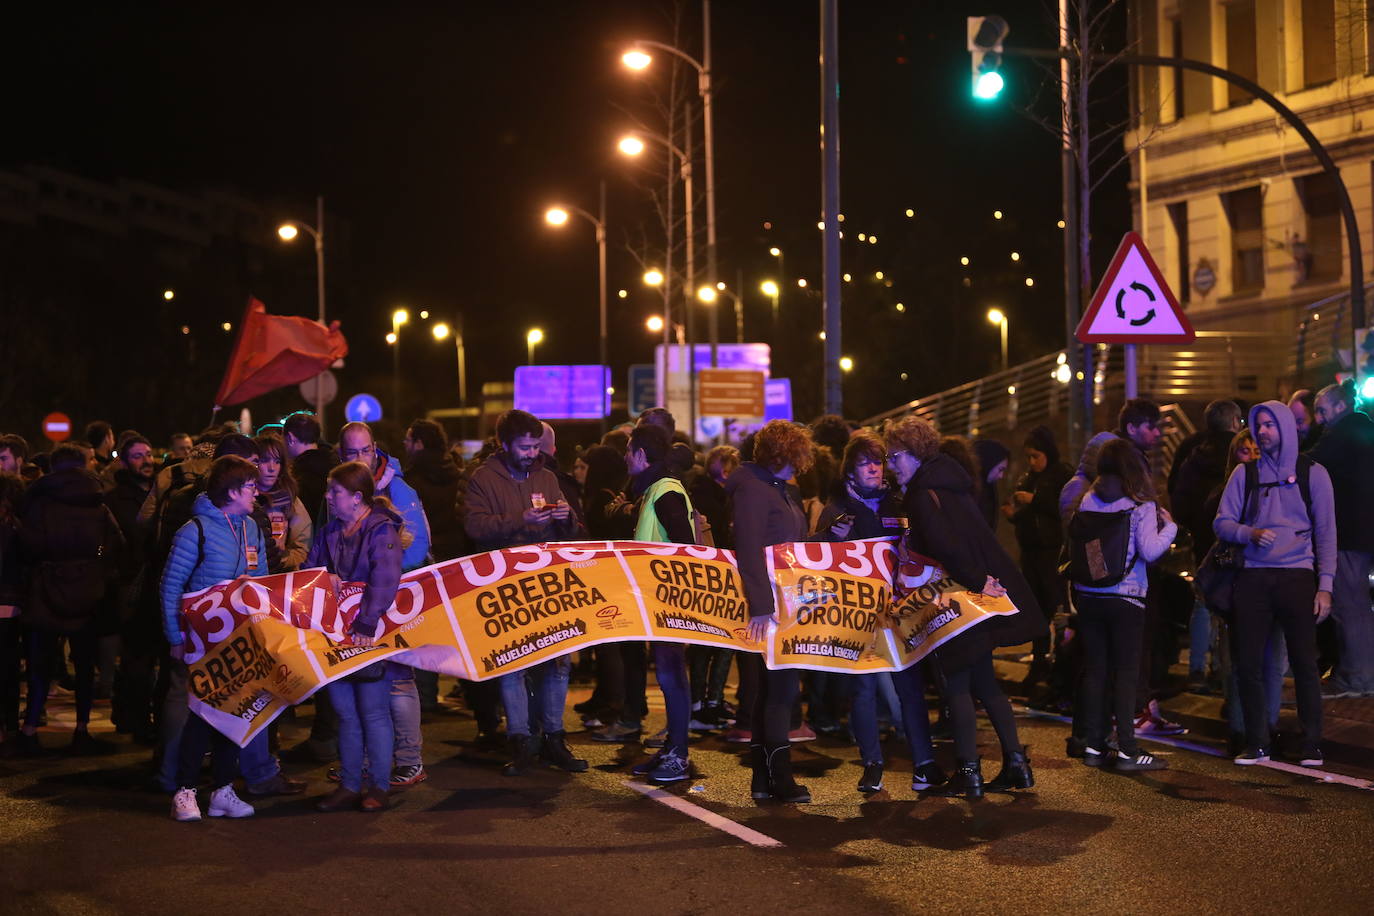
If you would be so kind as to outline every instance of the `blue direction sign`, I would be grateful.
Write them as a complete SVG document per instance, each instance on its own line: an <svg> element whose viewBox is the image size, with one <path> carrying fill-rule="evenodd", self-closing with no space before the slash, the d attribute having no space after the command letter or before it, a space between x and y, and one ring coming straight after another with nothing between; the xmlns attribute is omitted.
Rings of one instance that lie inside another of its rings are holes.
<svg viewBox="0 0 1374 916"><path fill-rule="evenodd" d="M628 403L628 411L631 417L635 417L642 412L657 405L656 367L651 364L634 364L629 367Z"/></svg>
<svg viewBox="0 0 1374 916"><path fill-rule="evenodd" d="M373 422L381 419L383 415L382 407L378 399L371 394L361 393L350 398L345 407L345 417L351 422Z"/></svg>
<svg viewBox="0 0 1374 916"><path fill-rule="evenodd" d="M765 422L777 419L793 421L793 409L790 379L780 378L765 381Z"/></svg>

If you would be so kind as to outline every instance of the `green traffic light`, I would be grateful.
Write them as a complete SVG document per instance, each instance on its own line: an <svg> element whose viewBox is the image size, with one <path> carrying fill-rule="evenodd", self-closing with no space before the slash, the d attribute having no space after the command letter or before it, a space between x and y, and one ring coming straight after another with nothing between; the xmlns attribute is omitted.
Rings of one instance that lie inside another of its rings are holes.
<svg viewBox="0 0 1374 916"><path fill-rule="evenodd" d="M974 97L983 100L990 100L996 98L1004 87L1004 80L998 71L988 71L979 75L976 81L973 92Z"/></svg>

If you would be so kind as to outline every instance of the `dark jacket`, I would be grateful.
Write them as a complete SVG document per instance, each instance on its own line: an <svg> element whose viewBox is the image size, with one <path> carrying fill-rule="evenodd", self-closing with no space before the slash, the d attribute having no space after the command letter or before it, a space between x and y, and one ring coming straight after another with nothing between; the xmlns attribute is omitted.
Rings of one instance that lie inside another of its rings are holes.
<svg viewBox="0 0 1374 916"><path fill-rule="evenodd" d="M908 546L915 552L939 562L945 573L965 588L982 589L989 575L1001 582L1019 611L1014 615L997 617L970 628L939 647L934 653L946 672L963 669L997 646L1020 645L1047 633L1046 621L1024 576L982 519L973 495L974 487L966 472L951 458L939 452L921 465L906 489L903 506L909 519Z"/></svg>
<svg viewBox="0 0 1374 916"><path fill-rule="evenodd" d="M403 524L402 516L376 503L355 532L348 534L344 523L338 518L331 519L315 537L305 568L325 567L343 582L362 582L365 587L359 608L350 628L350 634L373 635L379 620L395 600L402 569L403 548L401 535Z"/></svg>
<svg viewBox="0 0 1374 916"><path fill-rule="evenodd" d="M324 497L327 488L329 472L341 462L334 448L324 443L319 443L316 448L305 451L290 461L291 472L297 483L299 497L310 516L314 527L317 531L326 519Z"/></svg>
<svg viewBox="0 0 1374 916"><path fill-rule="evenodd" d="M113 473L114 483L103 495L104 502L114 516L124 538L125 546L120 566L120 578L126 585L137 575L145 557L145 535L147 527L138 521L139 511L152 488L152 479L143 477L121 466Z"/></svg>
<svg viewBox="0 0 1374 916"><path fill-rule="evenodd" d="M1058 551L1062 543L1063 532L1059 510L1059 497L1064 486L1074 475L1074 471L1066 464L1054 460L1041 472L1027 471L1016 484L1014 490L1030 492L1033 497L1030 503L1017 507L1012 517L1017 542L1022 551Z"/></svg>
<svg viewBox="0 0 1374 916"><path fill-rule="evenodd" d="M531 506L531 495L539 491L549 503L555 501L562 491L557 478L552 472L536 463L526 478L518 480L511 473L504 450L489 457L471 476L467 486L465 529L477 551L487 551L533 543L577 539L584 531L575 512L565 521L553 521L543 527L533 527L526 524L522 514Z"/></svg>
<svg viewBox="0 0 1374 916"><path fill-rule="evenodd" d="M751 616L771 616L775 609L772 582L767 569L766 549L777 544L805 541L807 537L807 523L798 489L757 464L745 462L727 479L726 490L732 502L733 522L736 558Z"/></svg>
<svg viewBox="0 0 1374 916"><path fill-rule="evenodd" d="M546 466L553 472L559 483L563 499L569 503L580 527L585 528L586 524L583 505L584 501L583 487L574 476L558 467L553 459L546 456Z"/></svg>
<svg viewBox="0 0 1374 916"><path fill-rule="evenodd" d="M906 518L900 494L884 487L873 499L863 499L842 479L832 489L830 500L823 509L819 518L814 539L820 541L858 540L888 536L899 537L905 532ZM842 515L848 515L854 518L846 538L839 538L830 530Z"/></svg>
<svg viewBox="0 0 1374 916"><path fill-rule="evenodd" d="M715 547L733 550L734 543L731 528L731 512L730 503L725 487L715 481L705 469L695 468L688 472L685 484L694 508L705 517L711 528L711 536Z"/></svg>
<svg viewBox="0 0 1374 916"><path fill-rule="evenodd" d="M1213 541L1212 525L1215 515L1215 506L1211 515L1207 515L1206 506L1210 495L1225 482L1225 472L1232 435L1224 432L1214 434L1197 444L1170 478L1170 503L1174 508L1173 515L1180 528L1191 533L1195 558L1199 563Z"/></svg>
<svg viewBox="0 0 1374 916"><path fill-rule="evenodd" d="M432 560L439 562L462 556L469 552L469 542L458 515L458 494L461 472L447 451L424 449L413 454L405 474L405 479L417 493L430 527Z"/></svg>
<svg viewBox="0 0 1374 916"><path fill-rule="evenodd" d="M70 634L87 628L97 633L112 633L117 623L115 588L124 541L114 517L104 503L101 484L96 474L83 468L66 468L39 479L28 488L21 532L23 552L31 573L24 618L30 627Z"/></svg>
<svg viewBox="0 0 1374 916"><path fill-rule="evenodd" d="M1334 494L1338 549L1374 553L1374 421L1358 410L1352 410L1325 429L1310 453L1311 458L1326 468L1331 480Z"/></svg>
<svg viewBox="0 0 1374 916"><path fill-rule="evenodd" d="M978 439L973 442L974 453L978 460L981 476L980 485L976 488L978 504L990 528L996 531L1000 514L1000 504L997 484L989 482L988 475L998 465L1010 459L1010 452L1002 443L991 439Z"/></svg>

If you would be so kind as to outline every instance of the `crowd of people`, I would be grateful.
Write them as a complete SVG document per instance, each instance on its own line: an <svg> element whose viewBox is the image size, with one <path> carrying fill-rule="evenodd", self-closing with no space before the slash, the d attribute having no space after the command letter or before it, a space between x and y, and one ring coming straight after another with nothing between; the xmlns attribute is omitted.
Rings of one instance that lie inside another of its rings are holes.
<svg viewBox="0 0 1374 916"><path fill-rule="evenodd" d="M74 692L75 724L67 754L104 753L113 745L89 731L94 703L109 698L114 731L153 748L156 787L170 794L176 820L200 820L205 757L210 756L208 816L250 817L254 798L307 791L283 771L266 730L241 749L188 710L180 596L230 578L318 567L366 586L348 637L367 646L405 571L477 552L550 541L630 540L713 545L735 550L753 638L761 638L778 612L764 550L777 543L894 537L905 552L935 559L952 579L974 592L1010 596L1019 613L993 617L941 644L920 663L897 673L847 674L767 669L760 654L667 642L605 644L581 655L596 684L588 699L567 709L573 653L489 681L460 681L442 701L464 704L476 718L479 746L507 754L503 772L512 778L544 765L575 774L589 768L568 743L566 722L579 720L589 741L657 749L631 772L659 785L691 778L693 737L711 733L748 748L753 799L800 803L811 797L793 774L790 746L826 735L851 737L861 764L858 792L884 789L884 727L910 753L912 790L969 798L1034 787L1035 777L993 662L996 651L1029 645L1020 693L1032 704L1072 715L1067 755L1129 772L1165 767L1136 738L1185 732L1158 705L1174 689L1168 670L1186 650L1190 689L1223 693L1235 764L1249 765L1272 757L1284 671L1292 671L1301 730L1286 751L1303 766L1322 766L1322 700L1374 694L1374 625L1368 584L1374 541L1374 424L1357 406L1348 383L1244 408L1229 399L1207 404L1201 431L1176 446L1165 468L1161 408L1146 399L1125 402L1115 428L1090 439L1075 469L1063 461L1050 428L1031 429L1019 455L995 440L945 436L915 414L867 429L830 415L807 425L773 420L738 443L698 451L665 408L653 408L586 448L558 450L554 428L521 409L503 413L483 450L466 459L433 420L414 420L393 456L365 423L346 423L331 444L313 415L297 412L249 437L229 423L172 439L162 458L147 437L94 421L79 440L37 455L19 435L0 435L0 736L5 754L37 756L52 687ZM305 751L338 785L316 802L321 811L386 809L391 792L425 780L421 713L441 704L437 674L382 660L318 691ZM976 744L980 705L1001 747L1001 770L985 781ZM645 729L650 669L667 715L660 732ZM1197 584L1223 568L1224 600ZM936 762L935 739L951 739L950 771ZM1005 518L1017 557L998 536Z"/></svg>

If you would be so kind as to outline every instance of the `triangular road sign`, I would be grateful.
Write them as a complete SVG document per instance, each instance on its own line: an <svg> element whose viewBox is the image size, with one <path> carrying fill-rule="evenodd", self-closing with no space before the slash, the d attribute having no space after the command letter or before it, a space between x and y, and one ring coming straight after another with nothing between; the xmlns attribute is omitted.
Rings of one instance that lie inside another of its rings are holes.
<svg viewBox="0 0 1374 916"><path fill-rule="evenodd" d="M1195 332L1139 235L1128 231L1123 239L1076 331L1076 338L1083 343L1168 343L1193 341Z"/></svg>

